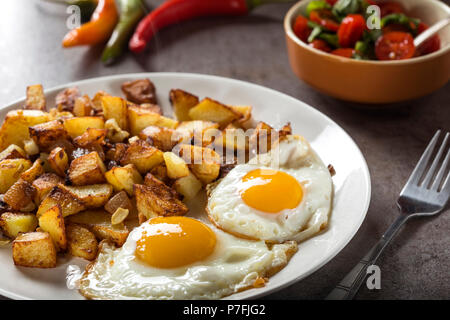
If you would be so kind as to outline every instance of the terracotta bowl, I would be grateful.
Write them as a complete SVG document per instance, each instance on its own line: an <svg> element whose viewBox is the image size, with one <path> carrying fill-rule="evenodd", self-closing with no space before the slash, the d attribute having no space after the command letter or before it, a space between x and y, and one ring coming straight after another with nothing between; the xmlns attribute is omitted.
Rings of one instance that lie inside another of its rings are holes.
<svg viewBox="0 0 450 320"><path fill-rule="evenodd" d="M288 54L291 66L295 74L304 81L321 92L336 98L354 102L370 104L393 103L417 98L428 94L444 86L450 78L450 27L441 30L439 34L441 39L441 49L431 54L406 60L396 61L364 61L345 58L329 54L312 48L297 38L293 32L292 25L298 15L304 13L309 0L304 0L295 4L287 13L284 20L284 28L286 36ZM421 19L426 23L431 25L450 14L450 8L442 2L435 0L393 0L402 4L410 15Z"/></svg>

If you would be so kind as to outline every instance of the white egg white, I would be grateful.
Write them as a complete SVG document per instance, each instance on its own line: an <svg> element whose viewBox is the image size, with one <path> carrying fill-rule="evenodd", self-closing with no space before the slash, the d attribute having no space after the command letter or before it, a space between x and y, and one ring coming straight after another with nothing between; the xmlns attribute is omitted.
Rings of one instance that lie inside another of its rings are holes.
<svg viewBox="0 0 450 320"><path fill-rule="evenodd" d="M112 245L104 244L95 262L88 266L79 283L79 291L86 297L96 299L217 299L251 287L257 278L269 276L284 267L297 249L296 242L290 242L269 247L262 241L253 241L235 237L212 226L209 227L215 232L217 241L213 253L204 260L183 267L166 269L153 267L137 259L134 254L136 247L136 242L141 236L144 225L133 229L122 248L116 248Z"/></svg>
<svg viewBox="0 0 450 320"><path fill-rule="evenodd" d="M289 240L300 242L316 234L326 227L331 209L332 193L332 180L328 169L303 137L296 136L289 136L274 146L271 151L265 154L257 156L246 164L236 166L213 188L209 195L207 209L210 220L221 229L238 236L276 243L282 243ZM282 171L292 176L301 184L303 191L303 199L296 208L284 210L278 213L265 213L249 206L241 199L241 193L245 187L242 178L249 172L256 169L274 169Z"/></svg>

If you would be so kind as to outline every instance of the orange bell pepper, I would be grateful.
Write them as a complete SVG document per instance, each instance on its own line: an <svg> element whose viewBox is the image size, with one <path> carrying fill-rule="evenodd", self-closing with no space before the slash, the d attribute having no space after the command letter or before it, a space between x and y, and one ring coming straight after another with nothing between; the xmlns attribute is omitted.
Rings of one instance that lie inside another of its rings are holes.
<svg viewBox="0 0 450 320"><path fill-rule="evenodd" d="M119 14L114 0L99 0L98 4L92 16L90 21L67 33L62 42L63 47L70 47L84 45L93 45L104 42L109 38L115 27L118 21Z"/></svg>

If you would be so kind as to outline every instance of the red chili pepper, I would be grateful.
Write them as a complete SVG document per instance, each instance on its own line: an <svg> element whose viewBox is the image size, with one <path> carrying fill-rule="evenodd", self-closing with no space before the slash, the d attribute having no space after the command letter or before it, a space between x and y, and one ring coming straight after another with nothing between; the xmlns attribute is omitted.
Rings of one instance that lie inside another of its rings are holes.
<svg viewBox="0 0 450 320"><path fill-rule="evenodd" d="M286 2L286 0L168 0L145 17L138 25L129 43L130 50L136 53L143 51L148 43L157 31L165 27L184 21L199 17L210 16L225 16L229 15L233 16L246 15L252 9L260 4L282 2Z"/></svg>

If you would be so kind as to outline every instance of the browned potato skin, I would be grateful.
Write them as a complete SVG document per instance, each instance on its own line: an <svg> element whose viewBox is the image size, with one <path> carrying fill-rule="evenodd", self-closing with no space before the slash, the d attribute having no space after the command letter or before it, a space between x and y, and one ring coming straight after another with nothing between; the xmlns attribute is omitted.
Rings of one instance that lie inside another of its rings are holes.
<svg viewBox="0 0 450 320"><path fill-rule="evenodd" d="M45 232L32 232L19 235L13 242L13 246L12 247L14 264L18 266L40 268L52 268L56 267L56 250L49 234Z"/></svg>
<svg viewBox="0 0 450 320"><path fill-rule="evenodd" d="M135 184L134 188L136 196L137 208L139 213L144 215L148 219L159 216L180 216L184 215L189 211L185 204L181 202L178 198L174 196L169 187L165 188L161 188L153 186Z"/></svg>
<svg viewBox="0 0 450 320"><path fill-rule="evenodd" d="M153 168L150 172L156 178L166 184L170 184L172 181L173 180L169 178L167 172L167 168L165 164L166 163L162 163L157 166Z"/></svg>
<svg viewBox="0 0 450 320"><path fill-rule="evenodd" d="M113 187L109 184L93 184L95 185L75 186L67 186L66 188L73 193L80 199L83 201L88 208L94 208L101 207L106 204L110 197L113 191Z"/></svg>
<svg viewBox="0 0 450 320"><path fill-rule="evenodd" d="M32 203L35 197L36 193L36 188L33 187L31 183L20 178L15 184L10 187L4 196L4 201L10 206L12 210L16 211L20 211L27 206Z"/></svg>
<svg viewBox="0 0 450 320"><path fill-rule="evenodd" d="M92 152L73 160L70 165L68 172L68 177L73 185L84 185L97 184L105 182L105 178L104 173L106 172L106 168L98 153L96 152Z"/></svg>
<svg viewBox="0 0 450 320"><path fill-rule="evenodd" d="M38 223L37 219L34 214L28 213L22 213L6 212L1 215L0 220L0 226L4 235L10 238L15 238L21 233L25 233L34 231L37 227Z"/></svg>
<svg viewBox="0 0 450 320"><path fill-rule="evenodd" d="M46 101L42 86L43 85L40 84L36 85L28 86L26 90L26 98L25 105L26 109L31 109L44 111L46 108Z"/></svg>
<svg viewBox="0 0 450 320"><path fill-rule="evenodd" d="M57 140L63 140L69 138L65 129L62 121L58 120L51 121L36 125L29 128L30 137L34 140L39 147L41 151L46 151L50 150Z"/></svg>
<svg viewBox="0 0 450 320"><path fill-rule="evenodd" d="M32 184L34 180L35 180L40 176L45 173L44 167L42 166L43 162L41 159L37 159L29 169L25 171L21 174L21 178L26 181Z"/></svg>
<svg viewBox="0 0 450 320"><path fill-rule="evenodd" d="M142 103L144 104L140 104L140 107L148 110L152 112L157 113L161 115L163 115L163 114L162 110L160 106L156 104L146 103Z"/></svg>
<svg viewBox="0 0 450 320"><path fill-rule="evenodd" d="M150 144L163 151L171 151L178 142L173 139L174 130L169 128L154 126L148 126L139 133L139 138L146 141L149 141Z"/></svg>
<svg viewBox="0 0 450 320"><path fill-rule="evenodd" d="M137 184L144 182L142 177L136 168L133 164L129 164L123 167L114 167L110 170L105 173L105 176L108 182L113 186L115 191L119 191L124 190L131 196L134 194L133 187L134 184L139 183Z"/></svg>
<svg viewBox="0 0 450 320"><path fill-rule="evenodd" d="M93 115L94 113L93 107L90 99L88 95L84 95L84 96L77 98L76 99L74 103L73 112L74 116L78 117L89 116Z"/></svg>
<svg viewBox="0 0 450 320"><path fill-rule="evenodd" d="M172 197L178 199L180 199L180 195L173 189L165 184L165 183L158 179L150 173L148 173L145 177L144 181L144 185L145 185L152 188L160 189L160 192L166 196L164 197Z"/></svg>
<svg viewBox="0 0 450 320"><path fill-rule="evenodd" d="M73 193L68 190L64 185L60 184L51 189L51 190L45 198L41 203L36 214L38 217L46 211L52 207L56 205L60 205L62 212L63 217L77 213L82 211L86 209L85 203Z"/></svg>
<svg viewBox="0 0 450 320"><path fill-rule="evenodd" d="M55 99L56 104L59 111L67 111L72 112L74 107L75 101L81 95L79 90L78 87L71 87L73 88L68 88L58 93Z"/></svg>
<svg viewBox="0 0 450 320"><path fill-rule="evenodd" d="M220 127L222 128L234 121L242 117L242 115L234 110L230 107L217 101L210 98L204 98L198 105L194 107L189 110L189 117L193 120L202 120L211 121L219 123Z"/></svg>
<svg viewBox="0 0 450 320"><path fill-rule="evenodd" d="M129 145L121 159L120 162L121 165L134 164L140 173L144 174L156 166L164 161L162 152L148 143L142 140L137 140Z"/></svg>
<svg viewBox="0 0 450 320"><path fill-rule="evenodd" d="M0 193L5 193L20 177L23 172L31 167L32 165L30 161L25 159L9 159L0 161Z"/></svg>
<svg viewBox="0 0 450 320"><path fill-rule="evenodd" d="M44 173L32 182L33 187L35 187L37 191L35 201L36 204L39 204L47 195L52 189L54 187L61 183L65 182L62 178L53 173Z"/></svg>
<svg viewBox="0 0 450 320"><path fill-rule="evenodd" d="M80 225L76 224L69 224L66 229L67 240L68 244L68 251L71 255L83 258L87 260L94 260L97 254L98 248L98 243L96 239L94 234L86 228Z"/></svg>
<svg viewBox="0 0 450 320"><path fill-rule="evenodd" d="M194 95L180 89L172 89L169 94L169 98L171 103L174 110L174 113L178 121L187 121L192 119L189 116L189 111L192 107L196 106L199 102L198 97Z"/></svg>
<svg viewBox="0 0 450 320"><path fill-rule="evenodd" d="M17 159L21 158L25 159L28 157L27 156L24 150L16 145L12 144L0 153L0 161L8 159Z"/></svg>
<svg viewBox="0 0 450 320"><path fill-rule="evenodd" d="M138 80L130 81L123 83L121 87L122 91L128 100L134 103L141 104L146 103L157 104L156 97L156 92L154 84L148 79L140 79Z"/></svg>
<svg viewBox="0 0 450 320"><path fill-rule="evenodd" d="M105 129L92 128L88 128L85 133L84 133L80 136L74 138L74 143L78 146L84 148L86 148L90 146L95 144L99 145L103 145L105 143L104 141L107 134L107 130Z"/></svg>
<svg viewBox="0 0 450 320"><path fill-rule="evenodd" d="M69 159L64 149L60 147L55 147L50 153L48 159L48 161L51 167L54 171L56 173L61 177L65 177L65 173L69 166Z"/></svg>
<svg viewBox="0 0 450 320"><path fill-rule="evenodd" d="M49 233L55 245L55 248L59 251L64 251L67 247L67 241L65 227L64 219L62 215L61 208L59 205L56 205L51 208L43 213L39 217L39 226L41 230Z"/></svg>

